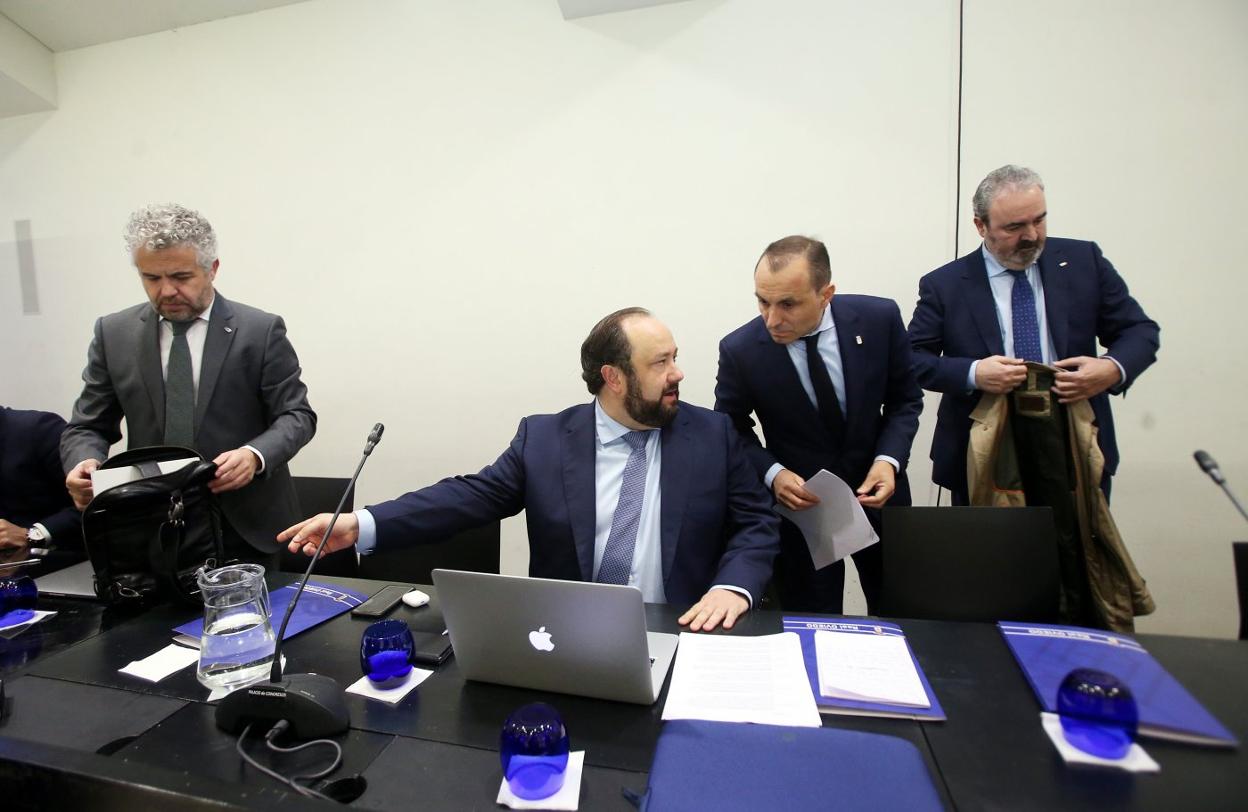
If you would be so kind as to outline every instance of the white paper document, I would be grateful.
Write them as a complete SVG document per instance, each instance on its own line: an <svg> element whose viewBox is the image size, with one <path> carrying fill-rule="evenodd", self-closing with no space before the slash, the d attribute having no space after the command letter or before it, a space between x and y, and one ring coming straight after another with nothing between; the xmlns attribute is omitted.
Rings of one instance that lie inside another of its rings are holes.
<svg viewBox="0 0 1248 812"><path fill-rule="evenodd" d="M97 496L104 491L117 486L145 478L136 466L129 466L120 468L98 469L91 474L93 493ZM157 463L162 474L167 474L180 469L191 463L199 461L193 457L173 460L163 461Z"/></svg>
<svg viewBox="0 0 1248 812"><path fill-rule="evenodd" d="M930 704L904 637L897 636L824 631L815 631L815 644L820 690L825 696L858 701L893 704L926 709Z"/></svg>
<svg viewBox="0 0 1248 812"><path fill-rule="evenodd" d="M158 682L168 676L198 661L199 651L174 644L170 644L145 658L133 661L118 671L152 682Z"/></svg>
<svg viewBox="0 0 1248 812"><path fill-rule="evenodd" d="M819 498L819 503L808 509L795 511L781 505L774 507L777 513L797 525L805 538L815 569L821 569L877 542L878 538L852 488L840 478L825 470L821 470L807 481L803 487Z"/></svg>
<svg viewBox="0 0 1248 812"><path fill-rule="evenodd" d="M695 634L686 632L681 635L662 719L695 719L730 722L746 722L804 727L820 727L822 723L805 670L799 637L792 632L757 637Z"/></svg>

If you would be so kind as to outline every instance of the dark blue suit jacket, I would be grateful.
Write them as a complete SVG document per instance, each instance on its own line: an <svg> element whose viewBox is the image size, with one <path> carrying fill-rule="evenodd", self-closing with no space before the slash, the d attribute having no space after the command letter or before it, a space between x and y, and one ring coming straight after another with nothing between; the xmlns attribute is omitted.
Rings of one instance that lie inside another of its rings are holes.
<svg viewBox="0 0 1248 812"><path fill-rule="evenodd" d="M413 543L439 541L460 531L525 511L530 549L530 576L585 581L593 579L596 508L596 444L594 406L589 402L555 414L523 418L511 445L493 464L472 475L452 477L368 509L377 521L377 550ZM747 589L756 600L762 596L778 546L778 520L771 511L770 499L749 464L737 434L723 415L685 403L672 424L662 430L661 503L661 550L665 596L670 603L695 603L715 583Z"/></svg>
<svg viewBox="0 0 1248 812"><path fill-rule="evenodd" d="M801 384L786 347L772 341L760 316L730 334L720 342L715 408L730 415L746 443L754 468L761 478L776 461L805 479L825 468L841 477L854 489L861 484L877 455L888 455L901 463L896 492L889 504L910 505L910 490L904 473L922 407L922 393L912 375L910 347L898 307L894 301L871 296L838 294L830 301L845 378L846 426L844 446L838 453L827 430ZM750 413L757 414L765 439L765 448L755 434Z"/></svg>
<svg viewBox="0 0 1248 812"><path fill-rule="evenodd" d="M75 509L65 486L59 453L61 436L67 424L59 415L47 412L20 410L0 406L0 518L26 528L40 522L47 528L55 545L64 550L82 551L81 514Z"/></svg>
<svg viewBox="0 0 1248 812"><path fill-rule="evenodd" d="M920 281L918 302L909 327L916 373L923 388L943 393L932 447L933 479L938 485L966 494L967 448L970 426L969 416L982 393L966 389L971 362L988 356L1004 354L1000 328L981 249L976 250L924 276ZM1126 284L1094 242L1049 237L1039 262L1048 324L1058 359L1082 355L1097 357L1097 339L1126 372L1126 390L1155 359L1159 344L1159 328L1130 295ZM1099 441L1110 476L1116 471L1119 459L1107 392L1090 399L1099 429Z"/></svg>

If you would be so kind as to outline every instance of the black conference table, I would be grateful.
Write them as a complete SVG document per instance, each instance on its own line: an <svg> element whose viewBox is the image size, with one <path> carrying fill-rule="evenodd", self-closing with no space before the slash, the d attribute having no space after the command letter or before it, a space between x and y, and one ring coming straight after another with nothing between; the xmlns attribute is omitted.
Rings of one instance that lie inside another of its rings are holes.
<svg viewBox="0 0 1248 812"><path fill-rule="evenodd" d="M208 809L334 807L332 803L304 798L242 763L235 750L235 738L220 731L191 666L154 685L117 672L119 668L168 644L172 628L197 614L186 607L158 606L144 612L108 609L91 602L42 597L40 608L57 609L59 614L0 646L0 668L9 698L8 716L0 724L0 785L5 809L112 808ZM1213 749L1152 740L1142 742L1163 769L1153 776L1065 766L1039 726L1039 706L994 624L899 620L949 720L936 723L824 715L825 726L898 736L918 746L946 807L959 810L1026 809L1240 809L1248 807L1248 757L1243 749ZM362 809L494 809L500 779L497 733L508 712L530 701L547 701L560 708L575 748L587 751L580 806L584 810L633 809L621 789L642 792L659 730L663 700L646 707L464 681L453 657L395 707L347 694L352 729L340 737L345 761L331 777L334 791L359 794L350 806ZM1242 740L1248 732L1248 645L1237 641L1141 635L1144 646ZM287 670L325 673L346 687L359 678L358 643L367 621L345 614L286 642ZM415 631L442 631L436 589L421 587L434 596L429 606L415 610L400 604L389 616L406 619ZM324 764L323 747L274 763L254 736L247 751L288 773ZM732 634L766 634L780 631L782 613L762 611L749 614ZM676 607L647 605L647 624L654 631L678 631ZM315 576L371 594L382 582ZM269 577L271 586L294 578L281 574Z"/></svg>

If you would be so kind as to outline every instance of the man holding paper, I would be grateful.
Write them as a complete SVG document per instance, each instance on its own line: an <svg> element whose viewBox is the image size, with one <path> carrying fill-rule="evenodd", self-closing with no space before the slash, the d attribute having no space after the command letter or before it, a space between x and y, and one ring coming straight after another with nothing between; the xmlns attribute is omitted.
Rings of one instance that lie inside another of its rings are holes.
<svg viewBox="0 0 1248 812"><path fill-rule="evenodd" d="M729 414L744 439L752 463L780 505L795 511L807 510L819 502L804 486L806 481L824 468L852 486L872 525L879 531L879 509L886 503L909 505L910 495L905 469L922 407L922 394L911 371L910 348L898 306L890 300L862 295L834 295L828 251L822 242L802 236L788 236L769 245L755 267L754 284L760 316L727 335L720 343L715 409ZM803 535L793 523L784 521L775 573L779 596L784 610L841 613L843 605L844 561L816 570ZM882 555L878 543L853 554L870 611L874 612L881 588ZM757 415L766 443L759 442L751 415Z"/></svg>

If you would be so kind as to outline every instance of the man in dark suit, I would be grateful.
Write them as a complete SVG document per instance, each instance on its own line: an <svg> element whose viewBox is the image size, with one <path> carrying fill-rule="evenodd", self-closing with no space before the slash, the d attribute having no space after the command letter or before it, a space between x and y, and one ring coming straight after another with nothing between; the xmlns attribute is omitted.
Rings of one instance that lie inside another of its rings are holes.
<svg viewBox="0 0 1248 812"><path fill-rule="evenodd" d="M916 373L923 388L943 393L931 453L934 483L950 490L953 504L967 504L967 450L971 413L983 392L1006 393L1018 387L1026 378L1025 361L1039 361L1061 368L1052 391L1063 404L1088 399L1096 417L1105 464L1102 486L1106 494L1119 460L1108 394L1121 394L1154 362L1159 345L1159 327L1130 295L1126 284L1094 242L1047 237L1047 210L1042 179L1031 169L1010 165L994 170L980 184L973 197L974 223L984 243L980 248L922 277L918 302L909 326ZM1108 352L1097 358L1097 340Z"/></svg>
<svg viewBox="0 0 1248 812"><path fill-rule="evenodd" d="M744 440L754 468L781 504L794 510L810 509L819 500L804 488L805 480L825 468L854 488L873 526L880 531L879 509L886 503L910 505L910 493L905 469L922 406L922 395L912 375L909 345L897 305L890 300L862 295L834 295L828 251L821 241L794 235L770 244L756 265L753 282L761 315L729 334L720 343L715 409L729 414ZM785 520L776 572L778 596L786 610L840 613L843 606L844 563L840 561L816 571L800 529ZM881 587L882 553L878 543L853 555L870 612L875 610ZM766 444L759 443L751 413L760 421Z"/></svg>
<svg viewBox="0 0 1248 812"><path fill-rule="evenodd" d="M120 437L120 420L126 418L128 446L177 445L193 448L219 466L210 490L219 495L225 522L226 557L275 563L276 534L300 514L287 462L314 436L316 419L300 377L300 366L281 317L224 298L212 286L219 266L213 227L200 214L176 205L146 207L132 215L125 240L150 302L97 319L83 376L84 386L61 444L61 460L68 474L65 484L81 510L93 496L90 476Z"/></svg>
<svg viewBox="0 0 1248 812"><path fill-rule="evenodd" d="M776 550L778 521L731 425L721 414L679 402L680 369L676 365L677 348L667 327L641 308L628 308L602 318L581 347L582 376L595 400L554 414L523 418L509 448L492 464L474 475L454 477L339 519L326 547L332 551L356 544L362 554L410 543L435 542L466 529L526 511L531 576L634 585L648 602L694 604L679 620L696 630L728 627L762 595ZM328 524L329 514L321 514L286 530L279 536L293 552L313 553Z"/></svg>
<svg viewBox="0 0 1248 812"><path fill-rule="evenodd" d="M0 406L0 559L8 561L44 554L44 562L32 574L41 575L85 558L81 534L81 516L64 488L59 452L60 439L66 423L59 415L41 411L18 410Z"/></svg>

